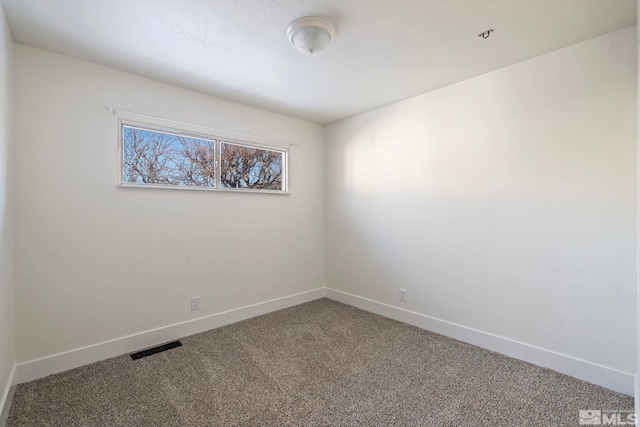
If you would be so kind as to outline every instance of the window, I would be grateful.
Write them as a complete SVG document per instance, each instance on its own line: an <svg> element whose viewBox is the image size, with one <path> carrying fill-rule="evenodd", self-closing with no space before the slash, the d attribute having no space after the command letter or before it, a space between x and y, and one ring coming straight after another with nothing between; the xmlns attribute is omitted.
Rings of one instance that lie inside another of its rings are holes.
<svg viewBox="0 0 640 427"><path fill-rule="evenodd" d="M163 129L122 122L120 126L121 150L120 184L127 186L149 186L177 188L200 188L227 190L275 192L287 192L287 150L262 146L248 142L230 141L210 136L203 136L185 133L179 130Z"/></svg>

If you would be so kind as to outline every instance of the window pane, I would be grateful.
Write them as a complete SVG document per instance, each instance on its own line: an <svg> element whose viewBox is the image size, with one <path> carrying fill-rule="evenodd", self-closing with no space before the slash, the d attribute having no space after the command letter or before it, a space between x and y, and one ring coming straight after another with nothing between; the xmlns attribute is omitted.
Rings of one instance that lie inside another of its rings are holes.
<svg viewBox="0 0 640 427"><path fill-rule="evenodd" d="M176 185L179 186L196 186L215 187L215 141L182 136L158 131L127 126L123 125L122 130L123 151L122 172L122 180L126 183Z"/></svg>
<svg viewBox="0 0 640 427"><path fill-rule="evenodd" d="M220 186L224 188L237 188L262 189L283 191L283 152L275 151L244 146L221 142L221 169Z"/></svg>

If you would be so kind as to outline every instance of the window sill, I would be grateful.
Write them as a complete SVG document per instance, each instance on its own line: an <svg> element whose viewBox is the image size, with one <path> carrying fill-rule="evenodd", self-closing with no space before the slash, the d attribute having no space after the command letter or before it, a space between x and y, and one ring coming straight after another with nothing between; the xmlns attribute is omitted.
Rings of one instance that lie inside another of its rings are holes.
<svg viewBox="0 0 640 427"><path fill-rule="evenodd" d="M117 185L120 188L156 189L173 190L202 191L206 191L226 193L228 192L233 193L256 193L282 195L289 195L292 193L288 191L265 190L259 189L248 189L226 188L216 188L192 186L179 186L155 184L137 184L121 183Z"/></svg>

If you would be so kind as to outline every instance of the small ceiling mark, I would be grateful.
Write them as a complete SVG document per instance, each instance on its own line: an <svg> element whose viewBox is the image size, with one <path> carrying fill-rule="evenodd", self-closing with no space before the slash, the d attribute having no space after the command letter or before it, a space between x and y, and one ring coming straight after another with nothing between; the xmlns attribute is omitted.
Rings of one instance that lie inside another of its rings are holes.
<svg viewBox="0 0 640 427"><path fill-rule="evenodd" d="M495 29L489 29L477 35L481 38L484 39L490 38L489 37L494 30Z"/></svg>

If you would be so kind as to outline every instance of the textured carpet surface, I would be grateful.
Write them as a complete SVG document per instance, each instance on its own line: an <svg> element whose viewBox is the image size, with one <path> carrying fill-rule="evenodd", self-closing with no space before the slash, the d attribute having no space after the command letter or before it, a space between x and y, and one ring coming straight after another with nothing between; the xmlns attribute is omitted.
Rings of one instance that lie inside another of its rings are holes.
<svg viewBox="0 0 640 427"><path fill-rule="evenodd" d="M182 339L182 347L134 361L127 355L100 362L18 386L9 416L8 427L53 426L392 426L578 426L578 410L633 410L632 398L567 376L335 302L322 299Z"/></svg>

